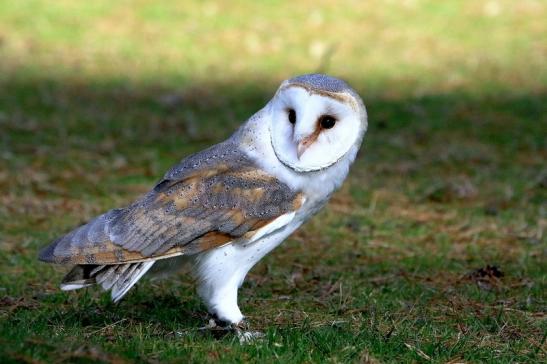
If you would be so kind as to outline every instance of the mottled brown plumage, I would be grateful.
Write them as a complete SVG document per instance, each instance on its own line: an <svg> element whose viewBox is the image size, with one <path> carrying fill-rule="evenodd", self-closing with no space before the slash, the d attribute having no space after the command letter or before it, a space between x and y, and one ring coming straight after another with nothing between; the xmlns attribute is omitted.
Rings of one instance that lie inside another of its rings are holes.
<svg viewBox="0 0 547 364"><path fill-rule="evenodd" d="M111 210L57 240L41 252L40 259L44 261L63 264L102 265L133 263L167 258L183 254L194 254L220 246L239 238L251 239L256 231L278 217L301 206L302 196L260 169L234 146L223 143L186 159L169 171L153 190L126 208ZM199 158L206 153L207 158Z"/></svg>

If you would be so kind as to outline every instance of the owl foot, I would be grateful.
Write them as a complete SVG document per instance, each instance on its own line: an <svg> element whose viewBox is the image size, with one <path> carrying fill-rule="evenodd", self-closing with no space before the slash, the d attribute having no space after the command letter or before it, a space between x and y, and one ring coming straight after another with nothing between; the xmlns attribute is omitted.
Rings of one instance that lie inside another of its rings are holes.
<svg viewBox="0 0 547 364"><path fill-rule="evenodd" d="M235 332L238 338L241 345L253 343L253 342L261 340L265 337L265 333L258 331L244 331L240 329L236 329L236 331Z"/></svg>
<svg viewBox="0 0 547 364"><path fill-rule="evenodd" d="M238 338L241 345L248 344L260 340L265 337L265 334L259 331L250 330L249 323L245 320L243 320L238 323L231 325L233 331Z"/></svg>
<svg viewBox="0 0 547 364"><path fill-rule="evenodd" d="M253 331L249 329L249 324L246 320L242 320L238 323L228 323L217 318L213 317L214 318L210 318L208 324L200 328L200 330L206 330L210 332L214 337L219 338L223 337L228 334L232 333L236 335L241 345L242 344L247 344L257 340L261 339L265 336L263 332L257 331Z"/></svg>

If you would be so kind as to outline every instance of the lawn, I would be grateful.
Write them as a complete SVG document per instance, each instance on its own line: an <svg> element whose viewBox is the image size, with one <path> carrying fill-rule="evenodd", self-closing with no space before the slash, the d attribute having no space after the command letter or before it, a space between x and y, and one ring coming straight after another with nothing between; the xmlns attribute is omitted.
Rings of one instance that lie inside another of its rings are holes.
<svg viewBox="0 0 547 364"><path fill-rule="evenodd" d="M146 362L362 362L366 363L449 362L545 362L547 358L547 164L547 4L543 1L409 1L199 2L138 1L0 0L0 362L15 362ZM362 149L346 183L325 209L253 269L240 291L240 306L254 327L266 333L265 339L242 346L232 334L220 337L199 328L207 322L205 309L194 292L193 282L183 274L159 281L143 279L118 305L110 303L108 295L95 288L66 293L57 288L66 269L37 262L37 250L70 229L109 209L125 205L150 188L169 167L187 155L223 140L271 98L282 79L319 70L346 79L363 96L369 112L369 129Z"/></svg>

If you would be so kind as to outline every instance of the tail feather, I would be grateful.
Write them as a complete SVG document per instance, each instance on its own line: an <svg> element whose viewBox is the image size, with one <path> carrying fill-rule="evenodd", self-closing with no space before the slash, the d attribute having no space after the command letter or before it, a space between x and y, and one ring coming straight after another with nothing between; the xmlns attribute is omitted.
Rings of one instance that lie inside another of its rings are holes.
<svg viewBox="0 0 547 364"><path fill-rule="evenodd" d="M124 264L122 265L113 266L110 270L110 272L105 272L105 277L102 278L103 280L101 284L104 290L112 290L117 283L124 280L122 279L124 272L130 268L130 264Z"/></svg>
<svg viewBox="0 0 547 364"><path fill-rule="evenodd" d="M118 302L133 286L152 266L154 263L154 261L146 261L138 264L130 274L126 274L126 276L122 284L116 284L111 292L111 297L114 302Z"/></svg>
<svg viewBox="0 0 547 364"><path fill-rule="evenodd" d="M96 283L94 277L92 277L91 272L98 266L90 265L77 265L66 275L61 283L61 289L66 291L71 290L78 289L90 286Z"/></svg>
<svg viewBox="0 0 547 364"><path fill-rule="evenodd" d="M105 290L111 290L111 297L114 302L118 302L153 265L156 261L145 261L145 262L111 265L77 265L66 275L61 284L61 290L72 290L87 287L98 283Z"/></svg>
<svg viewBox="0 0 547 364"><path fill-rule="evenodd" d="M115 277L116 277L117 266L108 266L108 268L103 270L99 272L98 273L96 277L96 283L102 286L103 290L107 290L106 291L110 290L112 286L115 282L116 281Z"/></svg>
<svg viewBox="0 0 547 364"><path fill-rule="evenodd" d="M98 265L95 269L91 270L90 275L93 276L95 275L104 268L107 266L105 265Z"/></svg>

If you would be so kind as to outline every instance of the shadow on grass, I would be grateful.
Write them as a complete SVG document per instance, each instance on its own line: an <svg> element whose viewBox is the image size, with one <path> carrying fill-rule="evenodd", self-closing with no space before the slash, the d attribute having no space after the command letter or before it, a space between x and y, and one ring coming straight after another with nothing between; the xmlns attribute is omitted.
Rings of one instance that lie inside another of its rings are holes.
<svg viewBox="0 0 547 364"><path fill-rule="evenodd" d="M178 332L192 328L196 329L206 324L208 317L205 309L200 303L193 291L187 291L174 293L164 287L159 290L153 288L148 280L143 280L130 294L117 304L111 302L109 294L100 292L100 287L94 287L86 291L70 292L68 299L57 303L55 311L48 315L48 321L54 326L79 328L83 330L84 336L90 336L113 326L130 327L148 327L151 334L161 336L169 335L173 336ZM57 300L61 297L61 293L54 293ZM49 306L44 301L44 307Z"/></svg>
<svg viewBox="0 0 547 364"><path fill-rule="evenodd" d="M108 80L94 83L43 79L39 80L8 80L0 83L0 121L3 131L1 138L3 152L14 152L29 157L45 146L71 149L92 148L93 152L100 154L113 150L133 150L145 147L156 147L159 151L175 152L189 143L195 148L217 142L229 135L246 119L266 104L273 95L277 85L270 81L240 81L236 84L189 83L177 88L151 84L133 84ZM426 142L431 133L453 132L464 133L466 137L480 139L485 143L497 144L515 150L539 150L545 147L541 131L545 121L547 93L508 93L504 91L479 98L467 92L414 97L385 95L384 90L366 90L366 85L353 84L363 97L368 107L370 128L367 143L375 143L377 134L394 133L398 134L411 130L418 132L422 142Z"/></svg>

